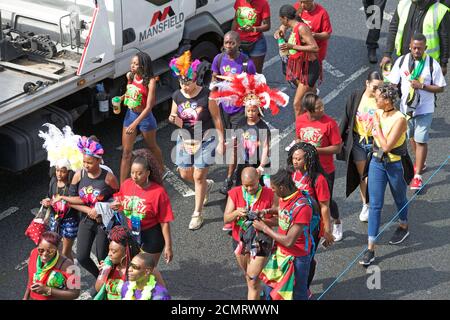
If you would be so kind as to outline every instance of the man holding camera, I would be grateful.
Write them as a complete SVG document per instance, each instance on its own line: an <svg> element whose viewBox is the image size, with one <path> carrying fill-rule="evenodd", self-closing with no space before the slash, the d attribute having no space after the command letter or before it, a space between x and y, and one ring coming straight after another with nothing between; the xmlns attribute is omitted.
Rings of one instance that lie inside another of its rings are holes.
<svg viewBox="0 0 450 320"><path fill-rule="evenodd" d="M224 224L232 223L232 229L233 247L238 264L243 271L247 282L248 290L248 300L259 300L261 289L260 281L258 277L261 271L267 262L271 252L273 241L262 233L256 234L256 231L252 225L252 222L259 219L271 226L276 225L276 218L272 218L272 214L278 213L276 206L277 201L274 201L274 193L271 189L259 184L259 175L257 170L253 167L248 167L243 169L241 177L242 181L242 185L229 190L227 202L224 214ZM254 232L254 236L249 236L250 232ZM254 230L247 230L251 228Z"/></svg>
<svg viewBox="0 0 450 320"><path fill-rule="evenodd" d="M423 34L417 33L412 38L410 42L410 53L400 57L396 61L390 74L387 78L392 84L397 84L401 83L401 94L400 111L408 116L408 127L407 134L410 140L412 149L415 155L415 175L410 186L412 190L417 190L423 187L422 173L425 169L425 165L428 149L429 131L431 126L436 100L435 94L443 92L446 82L440 64L430 56L425 53L427 46L427 39Z"/></svg>

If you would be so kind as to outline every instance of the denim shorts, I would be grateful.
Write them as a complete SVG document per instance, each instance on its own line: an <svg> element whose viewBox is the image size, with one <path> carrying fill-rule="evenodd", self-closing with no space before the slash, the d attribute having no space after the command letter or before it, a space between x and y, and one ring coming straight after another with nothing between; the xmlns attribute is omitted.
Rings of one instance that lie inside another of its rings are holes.
<svg viewBox="0 0 450 320"><path fill-rule="evenodd" d="M179 136L177 140L176 147L175 163L179 168L184 169L192 168L193 167L199 169L204 169L210 166L215 163L215 149L216 145L214 136L202 142L201 146L197 152L192 155L185 151L182 138Z"/></svg>
<svg viewBox="0 0 450 320"><path fill-rule="evenodd" d="M408 138L413 139L419 143L427 143L429 140L429 133L431 125L433 118L433 113L418 115L412 118L408 122L408 127L407 134Z"/></svg>
<svg viewBox="0 0 450 320"><path fill-rule="evenodd" d="M154 130L158 129L157 128L157 123L155 118L152 112L150 112L147 116L147 117L142 120L138 126L138 129L142 132L146 132ZM128 127L139 117L140 113L135 112L129 109L128 109L124 120L123 125L126 129Z"/></svg>
<svg viewBox="0 0 450 320"><path fill-rule="evenodd" d="M244 53L251 57L258 57L265 56L267 52L267 43L264 35L262 35L260 39L256 41L256 42L252 50L249 52L242 50Z"/></svg>
<svg viewBox="0 0 450 320"><path fill-rule="evenodd" d="M369 137L368 143L367 144L365 139L364 137L362 142L358 142L360 141L360 137L357 133L353 136L354 138L353 147L351 152L352 152L353 161L366 161L367 159L368 154L372 151L373 147L373 137Z"/></svg>

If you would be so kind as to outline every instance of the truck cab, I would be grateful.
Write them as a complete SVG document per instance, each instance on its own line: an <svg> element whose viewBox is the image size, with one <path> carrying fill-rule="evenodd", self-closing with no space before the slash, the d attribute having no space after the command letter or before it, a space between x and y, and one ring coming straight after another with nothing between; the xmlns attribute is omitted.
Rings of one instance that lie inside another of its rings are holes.
<svg viewBox="0 0 450 320"><path fill-rule="evenodd" d="M21 171L45 159L42 143L37 135L43 123L50 122L60 127L67 125L74 126L74 122L82 115L88 115L90 123L94 125L112 116L111 109L99 108L96 87L104 88L109 98L122 92L126 84L125 74L129 71L131 58L139 50L148 53L152 59L154 72L159 78L157 93L157 105L168 101L178 85L170 74L168 63L171 57L190 49L194 57L210 63L221 47L224 33L229 30L234 15L233 0L35 0L0 0L0 97L0 141L5 142L0 145L0 168L16 172Z"/></svg>

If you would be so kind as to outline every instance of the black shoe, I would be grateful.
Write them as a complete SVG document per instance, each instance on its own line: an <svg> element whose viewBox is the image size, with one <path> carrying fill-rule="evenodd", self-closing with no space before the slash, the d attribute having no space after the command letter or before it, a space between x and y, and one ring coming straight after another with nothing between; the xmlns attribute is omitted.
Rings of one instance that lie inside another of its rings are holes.
<svg viewBox="0 0 450 320"><path fill-rule="evenodd" d="M409 232L408 229L403 229L405 228L398 227L394 233L390 241L389 240L389 244L394 245L400 244L401 243L409 236Z"/></svg>
<svg viewBox="0 0 450 320"><path fill-rule="evenodd" d="M374 250L367 250L365 254L364 255L363 259L359 261L359 264L364 266L366 267L371 265L375 260L375 254Z"/></svg>
<svg viewBox="0 0 450 320"><path fill-rule="evenodd" d="M233 184L233 180L230 178L226 178L219 192L225 195L228 195L228 191L232 188Z"/></svg>
<svg viewBox="0 0 450 320"><path fill-rule="evenodd" d="M376 53L376 49L374 48L369 48L368 51L368 58L370 63L374 64L378 62L377 54Z"/></svg>

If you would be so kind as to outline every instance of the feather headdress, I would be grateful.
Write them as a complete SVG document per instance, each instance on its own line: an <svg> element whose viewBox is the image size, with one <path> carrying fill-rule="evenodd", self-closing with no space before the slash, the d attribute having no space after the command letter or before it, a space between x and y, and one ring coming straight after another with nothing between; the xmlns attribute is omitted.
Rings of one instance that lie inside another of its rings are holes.
<svg viewBox="0 0 450 320"><path fill-rule="evenodd" d="M286 107L289 101L289 96L278 89L271 89L267 84L264 75L260 74L251 75L246 73L242 73L237 75L233 75L230 81L225 81L217 83L213 86L219 90L211 91L210 98L222 104L227 106L246 107L251 105L258 106L262 110L270 110L274 116L279 113L279 106Z"/></svg>
<svg viewBox="0 0 450 320"><path fill-rule="evenodd" d="M44 140L43 148L47 151L48 155L47 158L50 163L50 166L55 166L60 168L65 167L69 170L75 171L81 169L83 165L83 156L77 146L80 136L74 134L69 126L65 126L62 131L54 125L49 123L42 125L48 127L48 132L39 131L38 136Z"/></svg>
<svg viewBox="0 0 450 320"><path fill-rule="evenodd" d="M169 64L169 66L177 78L178 77L186 78L194 81L194 74L197 70L198 67L201 62L197 59L191 62L191 51L186 51L179 57L172 58Z"/></svg>

